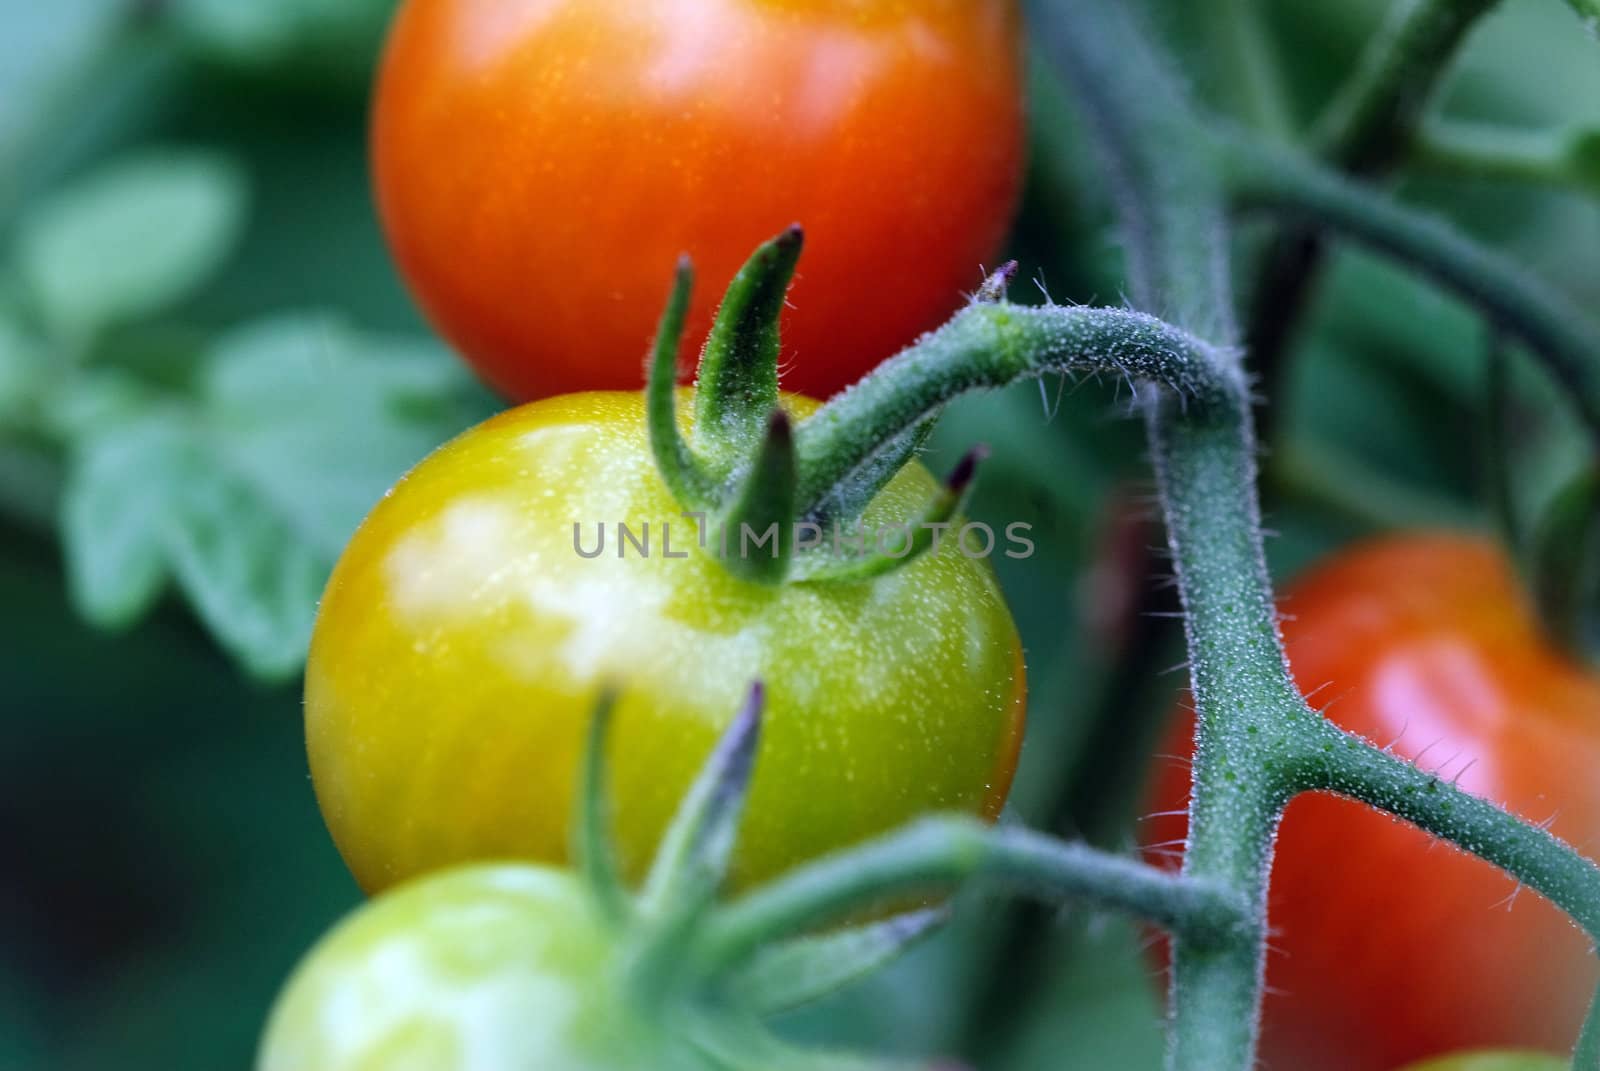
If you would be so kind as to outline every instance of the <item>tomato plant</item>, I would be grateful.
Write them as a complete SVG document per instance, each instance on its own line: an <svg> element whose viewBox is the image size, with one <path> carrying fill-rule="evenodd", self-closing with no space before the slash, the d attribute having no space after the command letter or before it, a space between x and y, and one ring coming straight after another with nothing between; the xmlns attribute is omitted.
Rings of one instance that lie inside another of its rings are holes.
<svg viewBox="0 0 1600 1071"><path fill-rule="evenodd" d="M639 889L631 889L616 868L606 746L617 712L617 692L601 691L587 726L570 831L573 871L523 864L477 865L425 875L384 893L328 935L302 962L277 1002L259 1051L260 1071L322 1071L422 1067L429 1070L720 1071L759 1067L819 1071L908 1071L913 1066L795 1048L765 1028L763 1021L828 994L893 960L938 925L945 912L924 910L818 935L816 928L854 909L880 909L887 899L989 872L1025 886L1082 890L1090 883L1117 883L1114 901L1145 905L1178 926L1230 925L1232 906L1208 895L1157 907L1176 884L1150 868L1130 875L1127 864L1016 829L993 829L969 818L931 819L813 864L727 904L719 902L747 806L763 729L764 685L755 682L686 793Z"/></svg>
<svg viewBox="0 0 1600 1071"><path fill-rule="evenodd" d="M627 682L612 748L620 854L632 875L646 862L672 809L751 678L765 679L771 697L766 762L756 782L733 880L746 884L930 810L955 809L996 816L1009 786L1020 741L1024 689L1018 637L987 563L966 557L952 541L887 575L869 581L768 586L738 578L696 544L697 527L664 485L648 447L644 396L637 393L590 393L545 400L501 415L442 448L404 479L364 523L335 570L319 611L307 673L306 729L315 788L336 843L368 891L449 863L505 857L563 859L574 766L593 693L606 680ZM864 518L867 524L910 518L937 486L915 463L890 482ZM619 540L619 521L650 540L650 556ZM793 397L788 406L802 416L815 404Z"/></svg>
<svg viewBox="0 0 1600 1071"><path fill-rule="evenodd" d="M584 389L633 389L665 287L661 267L688 250L719 293L755 243L798 219L813 237L810 266L793 290L785 386L825 397L939 322L979 281L1010 220L1020 182L1023 135L1018 12L1011 0L556 0L408 0L396 20L382 69L372 132L380 211L398 263L433 321L489 382L517 401ZM690 339L703 340L714 306L702 301L690 313Z"/></svg>
<svg viewBox="0 0 1600 1071"><path fill-rule="evenodd" d="M1263 1055L1269 1068L1385 1071L1409 1060L1473 1046L1521 1046L1560 1051L1575 1037L1599 976L1589 940L1558 910L1479 859L1437 847L1429 835L1349 801L1318 793L1295 800L1285 814L1274 861L1269 909L1275 953L1268 956ZM1291 586L1282 599L1285 644L1297 683L1336 724L1417 763L1440 781L1496 801L1578 845L1593 844L1600 833L1600 680L1548 644L1502 552L1478 538L1410 533L1344 551ZM1186 763L1161 762L1150 808L1159 813L1183 808L1190 790ZM1150 843L1181 843L1187 820L1162 813L1147 823ZM1163 750L1180 756L1191 753L1192 721L1182 718Z"/></svg>

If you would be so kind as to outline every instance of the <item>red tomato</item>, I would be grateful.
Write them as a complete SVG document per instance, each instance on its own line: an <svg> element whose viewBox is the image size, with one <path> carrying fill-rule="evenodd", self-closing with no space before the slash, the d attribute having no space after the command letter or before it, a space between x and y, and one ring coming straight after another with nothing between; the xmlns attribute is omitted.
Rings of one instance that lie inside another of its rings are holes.
<svg viewBox="0 0 1600 1071"><path fill-rule="evenodd" d="M644 358L680 252L693 254L701 280L690 326L690 343L703 341L716 301L751 249L796 220L807 228L808 248L786 328L786 389L826 397L940 321L976 286L1005 233L1018 193L1024 144L1019 15L1013 0L408 0L394 25L378 88L374 129L376 184L384 224L403 272L436 325L493 385L517 401L579 390L639 388Z"/></svg>
<svg viewBox="0 0 1600 1071"><path fill-rule="evenodd" d="M1569 1051L1597 982L1597 965L1588 940L1561 912L1482 861L1439 844L1416 829L1349 801L1314 793L1290 804L1278 840L1269 905L1272 945L1267 964L1262 1059L1271 1071L1389 1071L1412 1060L1460 1049L1495 1047ZM1342 553L1293 585L1283 600L1285 638L1297 683L1333 721L1534 822L1553 821L1552 830L1586 853L1600 849L1600 680L1551 649L1501 552L1481 540L1454 535L1416 534L1382 540ZM1185 762L1161 762L1154 787L1153 812L1184 807L1190 786ZM1186 818L1152 818L1145 835L1148 846L1183 838ZM1162 752L1192 754L1192 719L1183 717Z"/></svg>

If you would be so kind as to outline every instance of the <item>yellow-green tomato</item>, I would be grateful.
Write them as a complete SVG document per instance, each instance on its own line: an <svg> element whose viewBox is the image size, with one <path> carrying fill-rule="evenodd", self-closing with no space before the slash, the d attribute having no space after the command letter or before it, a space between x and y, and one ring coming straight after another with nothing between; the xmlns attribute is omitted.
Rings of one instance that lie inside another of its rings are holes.
<svg viewBox="0 0 1600 1071"><path fill-rule="evenodd" d="M1476 1051L1459 1053L1426 1061L1408 1066L1404 1071L1571 1071L1571 1062L1550 1054L1520 1051Z"/></svg>
<svg viewBox="0 0 1600 1071"><path fill-rule="evenodd" d="M998 815L1014 771L1023 723L1024 677L1018 636L987 561L977 532L875 580L765 586L738 579L698 543L699 523L685 516L660 479L647 445L643 395L592 392L553 398L504 413L446 445L411 472L370 515L338 564L321 604L307 669L306 726L314 785L332 836L361 885L371 892L420 872L462 862L513 858L564 861L578 760L596 695L608 681L623 689L606 753L618 856L628 876L640 876L681 797L755 678L765 681L768 699L760 755L730 881L741 887L934 810ZM862 521L868 531L917 518L937 486L925 469L913 463L883 490ZM808 415L817 403L790 397L792 415ZM649 554L636 545L648 524ZM617 539L623 523L636 541Z"/></svg>
<svg viewBox="0 0 1600 1071"><path fill-rule="evenodd" d="M707 1071L711 1065L661 1017L641 1016L619 983L618 947L581 886L568 872L543 867L508 865L462 868L411 882L365 905L324 938L298 967L271 1013L259 1055L258 1071Z"/></svg>

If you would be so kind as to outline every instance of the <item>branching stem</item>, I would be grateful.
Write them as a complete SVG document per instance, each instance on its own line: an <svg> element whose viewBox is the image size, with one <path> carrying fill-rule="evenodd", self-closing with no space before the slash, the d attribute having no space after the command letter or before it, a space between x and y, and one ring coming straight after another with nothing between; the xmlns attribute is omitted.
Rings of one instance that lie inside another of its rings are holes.
<svg viewBox="0 0 1600 1071"><path fill-rule="evenodd" d="M1600 921L1600 871L1554 839L1489 805L1448 788L1366 743L1345 736L1305 705L1288 672L1263 553L1252 424L1243 389L1185 399L1156 385L1146 390L1145 412L1186 622L1198 724L1184 876L1236 890L1259 920L1264 918L1271 843L1284 807L1296 791L1327 786L1404 816L1510 870L1589 925ZM1112 0L1076 0L1050 7L1045 44L1073 85L1098 140L1119 204L1128 247L1130 288L1134 303L1208 342L1218 388L1243 381L1232 361L1239 342L1226 263L1225 141L1193 137L1206 125L1124 5ZM1403 214L1368 212L1370 198L1312 168L1261 168L1240 185L1324 210L1343 211L1369 235L1423 250L1422 264L1459 278L1527 340L1572 362L1561 376L1587 412L1599 414L1587 385L1600 375L1600 350L1588 349L1555 320L1550 302L1495 262ZM1180 932L1174 941L1168 1067L1177 1071L1243 1071L1254 1063L1264 963L1261 926L1231 942L1200 945ZM1483 271L1517 291L1512 298L1482 293ZM1596 1046L1592 1024L1583 1045ZM1329 764L1324 744L1342 761Z"/></svg>
<svg viewBox="0 0 1600 1071"><path fill-rule="evenodd" d="M1230 184L1241 207L1268 209L1297 217L1300 221L1336 232L1395 257L1470 301L1489 316L1496 326L1525 343L1565 387L1595 438L1600 442L1600 326L1559 292L1503 256L1471 240L1442 221L1401 205L1380 191L1293 156L1242 138L1231 140Z"/></svg>
<svg viewBox="0 0 1600 1071"><path fill-rule="evenodd" d="M1295 735L1293 755L1286 769L1296 789L1329 791L1364 802L1403 819L1491 863L1562 908L1600 945L1600 867L1542 828L1531 826L1494 804L1459 789L1453 784L1320 719Z"/></svg>
<svg viewBox="0 0 1600 1071"><path fill-rule="evenodd" d="M796 442L801 478L798 497L803 509L815 508L864 465L885 442L891 442L958 395L1053 372L1111 374L1132 382L1155 381L1185 396L1203 398L1242 389L1242 383L1223 383L1233 366L1220 361L1207 344L1148 315L1124 310L1080 307L1027 307L1004 304L973 304L938 331L881 366L854 387L830 401L797 428Z"/></svg>
<svg viewBox="0 0 1600 1071"><path fill-rule="evenodd" d="M1403 152L1420 115L1472 26L1496 4L1497 0L1402 0L1392 7L1390 16L1365 48L1352 75L1319 118L1313 130L1313 141L1323 158L1362 173L1382 169Z"/></svg>
<svg viewBox="0 0 1600 1071"><path fill-rule="evenodd" d="M1148 920L1209 947L1230 942L1236 928L1251 926L1249 910L1231 891L1204 881L1184 878L1137 861L1017 828L991 828L972 818L930 818L873 841L812 863L723 907L708 923L700 967L714 972L740 962L779 936L803 933L873 902L955 884L970 879L1013 886L1048 899L1075 901L1120 910Z"/></svg>

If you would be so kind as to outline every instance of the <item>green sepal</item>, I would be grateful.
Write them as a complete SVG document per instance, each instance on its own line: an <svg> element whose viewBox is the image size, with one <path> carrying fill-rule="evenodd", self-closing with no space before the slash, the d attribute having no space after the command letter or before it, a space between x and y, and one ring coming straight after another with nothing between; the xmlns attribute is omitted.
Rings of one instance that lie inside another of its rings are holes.
<svg viewBox="0 0 1600 1071"><path fill-rule="evenodd" d="M642 908L651 913L669 912L688 901L697 910L715 896L726 875L748 791L758 743L765 697L764 687L760 681L752 683L745 702L701 770L699 776L683 800L660 845L641 898Z"/></svg>
<svg viewBox="0 0 1600 1071"><path fill-rule="evenodd" d="M794 556L796 501L798 478L792 423L786 412L776 408L768 415L765 436L728 509L718 519L718 549L723 566L736 576L759 583L778 584L786 578Z"/></svg>
<svg viewBox="0 0 1600 1071"><path fill-rule="evenodd" d="M636 901L635 942L626 975L636 996L648 1003L674 991L686 974L696 970L693 953L698 937L698 925L713 905L727 875L753 771L764 704L764 688L760 680L751 684L745 703L719 741L684 798L662 840L641 894Z"/></svg>
<svg viewBox="0 0 1600 1071"><path fill-rule="evenodd" d="M885 966L945 923L949 915L948 909L940 908L906 913L882 921L834 933L793 939L765 950L732 980L732 991L738 999L760 1017L775 1015L825 997Z"/></svg>
<svg viewBox="0 0 1600 1071"><path fill-rule="evenodd" d="M615 686L607 684L595 702L585 746L572 837L574 863L604 917L619 924L631 915L631 902L617 866L610 829L610 808L607 793L604 752L619 695Z"/></svg>
<svg viewBox="0 0 1600 1071"><path fill-rule="evenodd" d="M649 439L657 468L668 488L687 511L706 510L716 504L718 491L715 483L680 432L677 416L678 356L693 288L693 268L686 254L679 260L669 301L660 321L648 370L646 396Z"/></svg>
<svg viewBox="0 0 1600 1071"><path fill-rule="evenodd" d="M891 439L843 482L836 485L828 496L804 519L825 527L837 522L844 524L858 519L871 502L897 474L925 448L940 415L937 410L917 424Z"/></svg>
<svg viewBox="0 0 1600 1071"><path fill-rule="evenodd" d="M972 491L978 466L987 456L987 448L979 444L963 456L943 486L918 518L907 526L906 546L902 552L892 554L879 547L872 553L854 561L839 562L823 555L800 559L795 570L796 579L813 582L845 582L865 580L885 575L905 566L931 550L940 537L949 538L948 529L965 508Z"/></svg>
<svg viewBox="0 0 1600 1071"><path fill-rule="evenodd" d="M729 286L701 357L696 382L696 443L712 460L713 467L723 472L733 471L759 442L769 414L779 404L778 365L781 351L780 320L803 243L803 230L795 224L779 236L763 244L742 267Z"/></svg>

